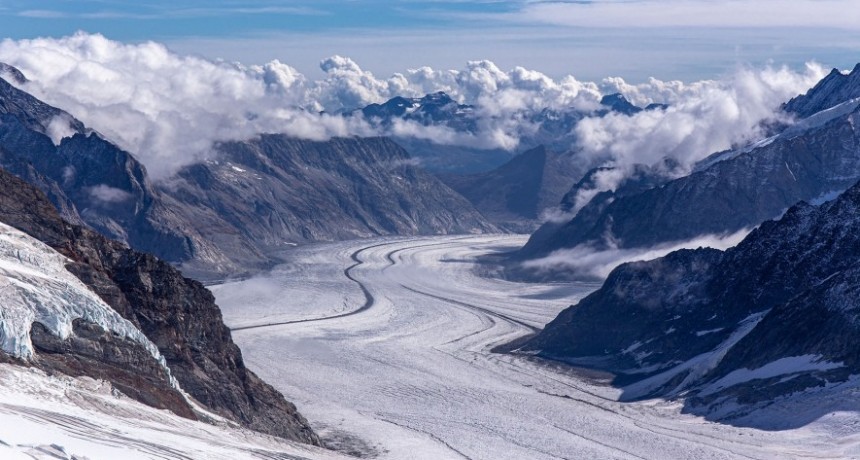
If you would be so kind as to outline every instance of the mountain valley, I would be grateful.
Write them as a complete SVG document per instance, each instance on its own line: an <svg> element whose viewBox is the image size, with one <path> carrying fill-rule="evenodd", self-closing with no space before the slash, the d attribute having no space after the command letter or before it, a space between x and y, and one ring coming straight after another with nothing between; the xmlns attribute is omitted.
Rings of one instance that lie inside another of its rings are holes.
<svg viewBox="0 0 860 460"><path fill-rule="evenodd" d="M860 336L860 65L848 72L807 63L805 72L784 68L744 69L716 80L627 82L616 76L592 83L516 67L506 72L490 61L469 61L464 70L413 69L382 80L341 55L322 60L318 80L276 60L260 66L180 54L157 42L122 43L81 31L68 38L0 41L0 118L0 416L0 457L74 460L112 458L394 459L725 458L860 458L860 355L856 352ZM277 7L249 7L243 14L280 14Z"/></svg>

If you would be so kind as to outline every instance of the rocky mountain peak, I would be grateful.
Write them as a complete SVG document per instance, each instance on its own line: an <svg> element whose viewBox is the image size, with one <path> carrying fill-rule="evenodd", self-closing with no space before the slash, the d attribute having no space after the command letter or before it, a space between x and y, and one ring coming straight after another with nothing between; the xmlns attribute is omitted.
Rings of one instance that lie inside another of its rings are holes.
<svg viewBox="0 0 860 460"><path fill-rule="evenodd" d="M860 97L860 63L852 71L846 74L835 68L823 79L805 94L792 99L783 106L784 111L795 114L800 118L805 118L849 100Z"/></svg>
<svg viewBox="0 0 860 460"><path fill-rule="evenodd" d="M625 97L620 92L603 96L600 102L601 105L608 107L613 111L627 115L632 115L641 112L643 109L634 105Z"/></svg>

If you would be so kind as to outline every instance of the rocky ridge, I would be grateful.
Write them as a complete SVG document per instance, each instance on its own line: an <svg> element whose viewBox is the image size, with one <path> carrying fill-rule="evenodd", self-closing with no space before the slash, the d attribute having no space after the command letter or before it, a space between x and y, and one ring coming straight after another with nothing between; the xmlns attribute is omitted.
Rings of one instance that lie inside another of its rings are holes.
<svg viewBox="0 0 860 460"><path fill-rule="evenodd" d="M218 160L189 166L159 185L161 192L175 209L182 209L185 216L194 221L199 232L243 265L262 264L278 251L296 244L396 234L405 235L491 232L497 230L468 201L431 175L416 167L409 153L387 138L337 138L327 141L300 140L281 135L263 135L253 141L224 143L218 147Z"/></svg>

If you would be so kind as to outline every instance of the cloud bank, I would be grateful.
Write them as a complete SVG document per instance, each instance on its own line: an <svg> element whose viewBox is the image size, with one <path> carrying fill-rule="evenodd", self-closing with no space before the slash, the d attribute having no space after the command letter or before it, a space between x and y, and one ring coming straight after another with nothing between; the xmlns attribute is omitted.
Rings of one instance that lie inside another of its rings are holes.
<svg viewBox="0 0 860 460"><path fill-rule="evenodd" d="M637 162L650 165L668 157L688 166L712 153L730 148L734 145L746 143L762 135L761 123L785 118L776 111L780 104L810 88L825 75L825 70L819 64L809 63L803 73L797 73L784 68L740 69L723 80L697 82L689 85L681 82L664 82L653 79L643 85L630 85L620 79L606 79L605 84L639 104L661 101L670 104L666 110L643 111L631 117L613 114L600 118L592 117L578 124L576 128L579 144L586 156L610 160L621 165L629 165Z"/></svg>
<svg viewBox="0 0 860 460"><path fill-rule="evenodd" d="M687 84L678 81L666 82L653 79L641 85L631 85L618 78L606 78L602 88L623 94L629 99L642 106L659 100L670 105L665 109L644 111L631 116L614 113L601 117L587 117L574 127L577 158L586 167L602 166L607 168L594 174L591 186L580 189L574 199L573 209L567 210L548 210L543 217L544 221L568 221L598 193L615 190L633 171L637 164L654 167L655 173L671 178L688 174L695 164L711 154L748 144L764 136L764 126L773 122L791 123L789 116L776 110L782 103L811 87L825 75L824 67L810 62L802 73L790 71L786 67L757 69L742 68L722 80L704 81Z"/></svg>
<svg viewBox="0 0 860 460"><path fill-rule="evenodd" d="M323 140L334 136L397 135L477 148L514 150L521 147L520 141L537 130L530 116L546 109L591 113L598 108L601 94L620 92L639 105L661 101L672 105L668 110L645 112L635 116L591 116L580 122L574 133L580 142L571 146L588 165L649 163L668 155L686 164L755 136L757 123L772 117L779 103L808 89L823 73L819 65L810 65L800 74L784 68L742 69L723 80L688 83L652 80L634 86L617 77L598 82L582 82L571 76L553 79L543 73L519 67L504 71L490 61L470 61L459 71L419 67L381 79L348 58L336 55L320 62L324 77L314 80L278 60L263 65L249 66L177 54L157 43L124 44L98 35L79 33L69 37L1 41L0 60L21 69L30 81L21 87L44 101L64 109L138 157L156 179L168 176L181 167L209 157L216 142L249 139L261 133L283 133L298 137ZM417 97L442 90L461 103L475 105L476 129L467 133L442 125L425 126L415 122L399 121L386 128L373 127L360 117L341 117L339 112L385 101L395 96Z"/></svg>

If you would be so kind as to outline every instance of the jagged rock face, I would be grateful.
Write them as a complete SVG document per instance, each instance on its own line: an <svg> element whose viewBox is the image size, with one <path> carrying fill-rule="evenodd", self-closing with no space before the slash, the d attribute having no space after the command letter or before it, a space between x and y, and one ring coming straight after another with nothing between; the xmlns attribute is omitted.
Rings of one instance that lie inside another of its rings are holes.
<svg viewBox="0 0 860 460"><path fill-rule="evenodd" d="M146 335L157 347L183 389L210 410L253 429L294 440L318 444L319 440L293 405L275 390L245 368L240 351L234 343L211 294L198 282L185 278L170 265L150 255L138 252L87 229L64 222L42 192L0 169L0 220L33 236L72 260L66 268L87 285L109 305ZM96 372L96 377L110 378L119 389L129 385L126 375L114 373L111 366L135 362L134 351L115 341L109 344L102 333L79 323L77 340L68 345L51 340L34 327L36 342L54 369L73 373ZM159 376L147 363L131 370L142 373L143 384L136 387L140 392L128 391L147 403L171 402L169 398L157 392ZM182 414L185 408L178 406L172 409ZM104 365L100 372L91 369Z"/></svg>
<svg viewBox="0 0 860 460"><path fill-rule="evenodd" d="M549 208L554 208L569 188L574 178L580 175L578 166L570 154L559 154L541 146L523 153L501 166L489 172L469 175L441 175L440 177L445 183L471 201L480 212L495 224L510 231L519 232L533 231L537 226L543 212Z"/></svg>
<svg viewBox="0 0 860 460"><path fill-rule="evenodd" d="M149 180L143 166L129 154L90 130L69 114L43 103L0 78L0 166L43 190L55 204L66 219L77 224L83 223L110 237L125 242L138 249L156 254L172 262L180 262L196 256L219 260L223 258L194 232L194 227L173 210L164 206ZM16 75L9 70L2 75Z"/></svg>
<svg viewBox="0 0 860 460"><path fill-rule="evenodd" d="M196 415L183 396L169 384L169 377L161 366L148 351L134 341L115 336L97 325L78 319L73 322L73 335L65 341L54 335L38 322L33 324L30 335L36 355L36 359L33 364L44 370L75 377L83 376L110 381L114 387L124 394L153 407L169 410L187 418L196 419Z"/></svg>
<svg viewBox="0 0 860 460"><path fill-rule="evenodd" d="M823 386L826 381L840 381L860 371L860 308L857 301L860 282L860 184L843 193L837 200L814 206L802 203L790 209L779 221L766 221L737 246L724 252L708 249L678 251L658 260L621 265L611 273L602 288L562 313L523 348L546 356L619 373L617 384L631 385L627 397L678 395L685 391L692 405L716 406L730 399L749 405L810 387Z"/></svg>
<svg viewBox="0 0 860 460"><path fill-rule="evenodd" d="M434 177L414 167L408 154L394 142L384 138L344 138L321 142L300 140L281 135L265 135L254 141L227 143L219 146L219 160L186 168L174 179L163 184L162 189L195 224L200 232L228 253L257 259L287 245L312 241L344 239L396 234L408 235L487 232L495 230L469 202Z"/></svg>
<svg viewBox="0 0 860 460"><path fill-rule="evenodd" d="M805 118L849 100L860 97L860 63L847 75L835 69L805 94L795 97L783 106L784 111L795 114L801 118Z"/></svg>
<svg viewBox="0 0 860 460"><path fill-rule="evenodd" d="M397 119L419 122L424 125L430 125L435 124L447 126L457 131L474 132L478 129L478 121L475 115L475 106L459 104L444 92L438 92L419 98L412 98L396 97L382 104L372 104L356 111L347 113L349 116L359 111L366 119L384 126L389 126Z"/></svg>
<svg viewBox="0 0 860 460"><path fill-rule="evenodd" d="M860 107L845 105L845 113L837 112L835 118L815 119L791 129L755 149L736 152L704 169L647 190L615 197L608 203L604 197L593 205L587 205L566 223L538 231L517 256L521 258L540 257L555 250L585 244L599 248L606 246L607 235L619 247L648 247L661 243L689 240L702 235L732 233L778 216L795 203L802 200L812 201L846 189L860 178Z"/></svg>
<svg viewBox="0 0 860 460"><path fill-rule="evenodd" d="M619 93L607 95L601 99L601 105L607 106L609 108L613 111L627 115L633 115L642 111L643 109L632 104L624 96Z"/></svg>

